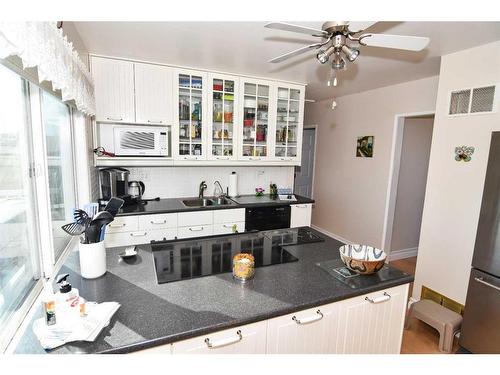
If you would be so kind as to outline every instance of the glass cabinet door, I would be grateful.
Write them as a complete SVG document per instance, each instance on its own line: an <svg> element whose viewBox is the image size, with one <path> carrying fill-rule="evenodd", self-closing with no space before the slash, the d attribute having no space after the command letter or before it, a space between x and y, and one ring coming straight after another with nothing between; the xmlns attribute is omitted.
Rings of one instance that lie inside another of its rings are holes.
<svg viewBox="0 0 500 375"><path fill-rule="evenodd" d="M243 115L242 138L242 157L264 157L268 156L269 103L269 99L270 87L267 85L263 85L255 83L245 82L243 87L244 91Z"/></svg>
<svg viewBox="0 0 500 375"><path fill-rule="evenodd" d="M178 74L178 96L179 100L178 125L179 147L178 152L180 156L191 157L199 157L205 154L203 139L204 135L203 117L202 109L203 105L203 77L195 75L185 74Z"/></svg>
<svg viewBox="0 0 500 375"><path fill-rule="evenodd" d="M236 154L235 150L234 135L235 103L235 90L236 82L234 79L214 78L211 78L212 90L212 119L211 136L211 157L217 159L232 159Z"/></svg>
<svg viewBox="0 0 500 375"><path fill-rule="evenodd" d="M301 90L283 87L278 87L277 109L276 126L276 132L275 157L284 158L293 158L297 157L297 146L299 127L300 97L300 91Z"/></svg>

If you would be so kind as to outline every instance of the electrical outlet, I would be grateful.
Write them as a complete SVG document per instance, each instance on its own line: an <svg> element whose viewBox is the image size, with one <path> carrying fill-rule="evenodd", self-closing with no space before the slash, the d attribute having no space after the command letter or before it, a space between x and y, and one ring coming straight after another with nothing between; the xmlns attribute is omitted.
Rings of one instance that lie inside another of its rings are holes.
<svg viewBox="0 0 500 375"><path fill-rule="evenodd" d="M257 170L256 173L256 178L260 178L259 177L264 175L265 173L265 171L263 170Z"/></svg>

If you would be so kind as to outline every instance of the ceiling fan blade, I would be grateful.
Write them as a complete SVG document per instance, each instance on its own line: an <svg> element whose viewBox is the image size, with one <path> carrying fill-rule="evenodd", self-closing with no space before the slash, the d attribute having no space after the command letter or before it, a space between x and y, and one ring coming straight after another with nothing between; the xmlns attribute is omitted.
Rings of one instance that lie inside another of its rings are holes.
<svg viewBox="0 0 500 375"><path fill-rule="evenodd" d="M273 22L265 25L266 28L268 28L280 30L300 33L315 36L322 36L327 37L328 33L322 30L301 26L280 22Z"/></svg>
<svg viewBox="0 0 500 375"><path fill-rule="evenodd" d="M429 43L430 39L426 37L406 36L397 35L377 34L366 34L360 36L361 43L368 46L390 48L406 50L413 51L419 51L424 49Z"/></svg>
<svg viewBox="0 0 500 375"><path fill-rule="evenodd" d="M310 50L321 46L323 44L319 43L317 43L306 46L300 48L289 52L274 58L268 61L268 62L272 63L276 63L281 62L291 57L299 55L306 52Z"/></svg>
<svg viewBox="0 0 500 375"><path fill-rule="evenodd" d="M379 21L350 21L348 27L350 32L354 33L358 33L367 29L377 23Z"/></svg>

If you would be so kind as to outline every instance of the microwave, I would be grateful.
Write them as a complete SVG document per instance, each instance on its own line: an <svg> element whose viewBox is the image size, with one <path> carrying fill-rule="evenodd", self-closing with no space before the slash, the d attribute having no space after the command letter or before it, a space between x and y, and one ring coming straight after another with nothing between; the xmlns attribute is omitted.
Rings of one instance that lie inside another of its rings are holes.
<svg viewBox="0 0 500 375"><path fill-rule="evenodd" d="M128 126L124 127L114 127L113 132L114 153L118 156L168 156L169 152L168 147L169 144L168 139L169 133L168 128L163 127L141 126Z"/></svg>

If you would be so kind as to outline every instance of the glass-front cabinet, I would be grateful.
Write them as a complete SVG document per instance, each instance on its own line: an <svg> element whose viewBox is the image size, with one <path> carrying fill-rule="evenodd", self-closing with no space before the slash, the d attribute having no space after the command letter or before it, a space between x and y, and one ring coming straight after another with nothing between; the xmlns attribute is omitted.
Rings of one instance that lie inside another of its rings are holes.
<svg viewBox="0 0 500 375"><path fill-rule="evenodd" d="M185 160L199 160L206 159L207 155L207 121L206 110L207 74L199 71L181 70L175 70L174 93L177 103L175 118L175 125L173 130L174 142L174 155L176 159Z"/></svg>
<svg viewBox="0 0 500 375"><path fill-rule="evenodd" d="M280 160L300 160L301 147L303 123L304 88L300 86L286 86L278 84L277 90L276 123L274 145L274 158Z"/></svg>
<svg viewBox="0 0 500 375"><path fill-rule="evenodd" d="M208 107L210 112L208 139L209 159L216 160L233 160L237 158L237 144L238 114L238 105L239 81L238 77L215 74L209 74L208 80L210 87L209 86Z"/></svg>
<svg viewBox="0 0 500 375"><path fill-rule="evenodd" d="M270 151L271 147L271 135L272 113L270 106L273 103L272 96L273 91L270 82L246 79L241 79L240 86L242 102L240 106L242 109L240 116L242 120L239 134L240 142L239 159L256 160L268 159L271 155Z"/></svg>

